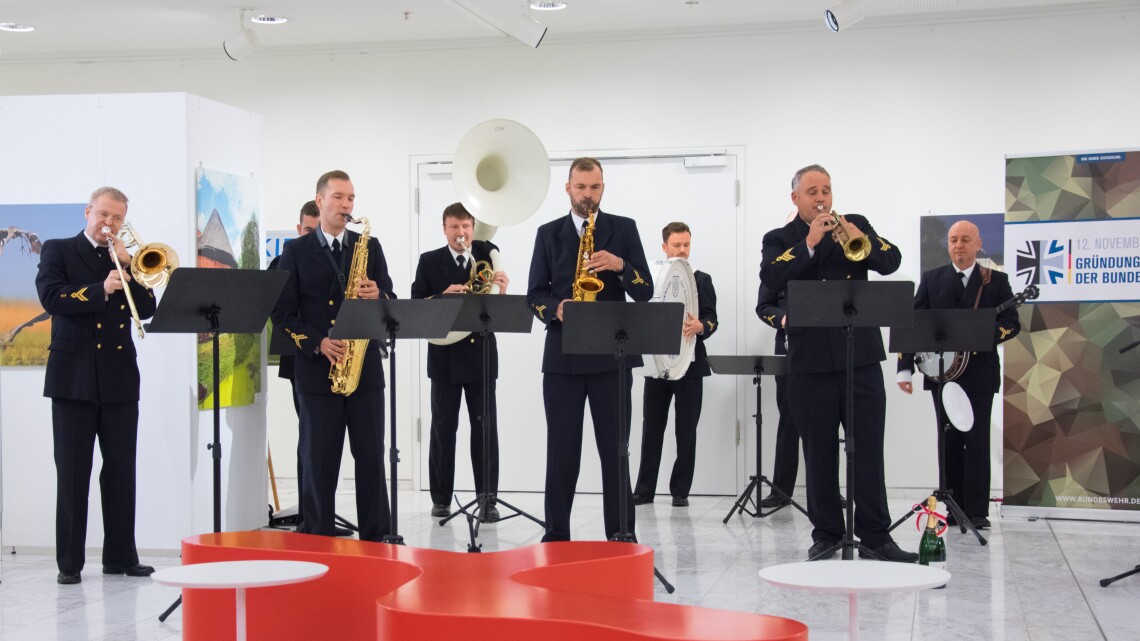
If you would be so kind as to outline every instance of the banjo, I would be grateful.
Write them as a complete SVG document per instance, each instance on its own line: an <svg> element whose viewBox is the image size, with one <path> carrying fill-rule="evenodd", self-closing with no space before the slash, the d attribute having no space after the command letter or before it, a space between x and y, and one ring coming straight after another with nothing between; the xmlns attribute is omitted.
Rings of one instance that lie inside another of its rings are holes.
<svg viewBox="0 0 1140 641"><path fill-rule="evenodd" d="M947 382L952 381L960 376L968 365L970 352L944 352L939 359L938 352L920 352L915 354L915 364L918 370L928 379L935 382ZM1031 284L1022 291L995 308L996 313L1000 313L1012 307L1017 307L1021 305L1027 300L1033 300L1039 297L1039 290L1037 286ZM939 379L940 366L944 373Z"/></svg>

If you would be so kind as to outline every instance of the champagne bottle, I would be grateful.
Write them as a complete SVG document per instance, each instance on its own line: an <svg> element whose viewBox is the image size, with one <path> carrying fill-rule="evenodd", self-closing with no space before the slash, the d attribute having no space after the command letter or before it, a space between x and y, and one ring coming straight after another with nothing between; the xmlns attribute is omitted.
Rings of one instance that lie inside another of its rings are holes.
<svg viewBox="0 0 1140 641"><path fill-rule="evenodd" d="M938 520L934 513L937 503L935 498L932 496L928 498L928 508L929 512L926 527L921 536L919 548L919 564L941 569L945 569L947 556L945 542L937 533Z"/></svg>

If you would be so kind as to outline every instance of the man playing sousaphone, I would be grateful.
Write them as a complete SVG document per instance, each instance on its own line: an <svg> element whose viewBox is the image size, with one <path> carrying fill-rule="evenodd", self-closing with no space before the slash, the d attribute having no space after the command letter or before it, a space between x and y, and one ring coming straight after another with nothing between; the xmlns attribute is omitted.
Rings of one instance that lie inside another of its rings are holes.
<svg viewBox="0 0 1140 641"><path fill-rule="evenodd" d="M1000 386L1000 363L997 351L971 353L964 370L953 382L961 386L973 411L973 425L951 430L938 429L939 447L944 449L945 485L976 529L990 528L988 517L990 481L990 418L993 399ZM965 219L951 225L946 240L951 263L923 273L915 298L914 309L994 308L1013 298L1008 275L981 266L975 261L982 244L978 227ZM995 345L1018 335L1021 328L1015 306L997 314L994 331ZM897 381L900 389L909 395L913 391L914 354L900 354ZM923 387L930 392L937 408L937 382L926 378Z"/></svg>
<svg viewBox="0 0 1140 641"><path fill-rule="evenodd" d="M498 452L495 391L498 368L497 348L494 333L488 336L489 375L487 380L489 401L487 435L489 442L489 488L483 488L484 471L481 452L483 435L483 380L482 339L478 334L472 333L450 344L428 344L427 374L431 381L431 424L429 452L429 479L433 517L447 517L453 492L455 451L461 398L465 395L471 427L470 449L476 493L496 495L498 480ZM487 241L473 240L475 219L461 203L453 203L443 211L443 231L448 245L421 255L411 291L412 299L426 299L445 294L470 292L506 294L509 280L504 271L494 271L492 255L499 248ZM500 516L492 501L480 518L485 522L493 522Z"/></svg>
<svg viewBox="0 0 1140 641"><path fill-rule="evenodd" d="M673 507L686 507L693 479L695 462L696 429L701 414L703 394L703 378L711 374L704 342L717 328L716 295L710 275L694 270L698 307L697 316L687 312L682 329L683 340L696 340L693 359L681 377L674 380L652 377L645 378L643 410L643 430L639 473L633 491L633 504L638 505L652 503L655 494L670 403L676 398L676 426L677 458L671 473L669 486ZM662 248L668 258L689 260L691 235L689 227L683 222L672 222L664 227Z"/></svg>

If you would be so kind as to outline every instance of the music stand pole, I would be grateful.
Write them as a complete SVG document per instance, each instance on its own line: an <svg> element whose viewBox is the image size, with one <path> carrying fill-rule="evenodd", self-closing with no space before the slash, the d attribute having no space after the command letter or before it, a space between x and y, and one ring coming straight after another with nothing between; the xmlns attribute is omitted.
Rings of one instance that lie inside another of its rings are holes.
<svg viewBox="0 0 1140 641"><path fill-rule="evenodd" d="M1140 565L1136 565L1133 569L1112 577L1100 580L1098 584L1102 587L1106 587L1116 581L1138 573L1140 573ZM1122 354L1130 351L1140 345L1140 341L1135 341L1119 349L1118 353Z"/></svg>
<svg viewBox="0 0 1140 641"><path fill-rule="evenodd" d="M463 505L440 521L441 526L460 514L466 517L470 540L467 552L481 552L481 546L476 540L482 523L493 522L484 518L489 508L497 504L512 510L513 514L502 516L494 522L522 516L545 528L545 522L501 499L491 493L490 450L492 422L490 416L490 337L493 332L530 333L534 318L527 306L525 296L504 294L500 295L474 296L463 294L447 294L440 298L445 300L454 298L463 302L451 331L478 331L482 340L481 352L482 380L482 423L483 427L481 443L482 477L482 492L478 492L475 499ZM497 412L494 427L497 436ZM474 511L468 511L474 505Z"/></svg>
<svg viewBox="0 0 1140 641"><path fill-rule="evenodd" d="M213 533L221 533L221 468L222 450L220 440L220 333L261 333L288 277L285 272L263 272L259 270L230 270L199 268L179 268L174 271L147 330L153 333L210 333L212 346L213 440L207 445L212 457L212 504ZM158 618L163 622L182 603L180 595ZM224 329L222 311L226 312Z"/></svg>
<svg viewBox="0 0 1140 641"><path fill-rule="evenodd" d="M628 528L630 484L628 469L629 448L628 369L625 362L626 354L662 354L679 353L684 304L674 302L647 302L598 301L594 302L567 302L563 308L563 334L562 353L567 354L612 354L618 364L617 374L618 396L617 409L618 423L616 435L619 472L618 487L618 531L611 536L612 541L636 543L636 538ZM654 566L654 574L668 593L673 593L675 589Z"/></svg>
<svg viewBox="0 0 1140 641"><path fill-rule="evenodd" d="M978 309L961 309L915 310L913 327L907 328L896 328L891 331L890 351L904 353L933 352L937 355L939 366L934 397L936 415L938 446L939 484L929 495L944 503L963 533L970 531L982 546L989 543L965 514L946 485L946 433L952 428L946 413L942 394L945 382L945 365L944 354L948 352L985 352L994 350L992 334L997 312L991 308ZM926 496L891 525L889 531L896 529L914 514L922 512Z"/></svg>
<svg viewBox="0 0 1140 641"><path fill-rule="evenodd" d="M796 321L797 327L842 328L845 334L845 397L846 416L842 421L845 428L844 445L846 460L847 503L845 513L845 532L842 539L812 559L825 558L841 549L843 560L853 560L855 549L859 549L861 556L879 559L878 555L854 539L856 435L858 431L854 413L854 331L856 327L871 328L906 326L912 322L914 283L909 281L875 281L855 280L833 281L797 280L788 282L788 316Z"/></svg>
<svg viewBox="0 0 1140 641"><path fill-rule="evenodd" d="M727 524L734 513L747 514L754 518L764 518L789 505L793 505L807 516L806 511L790 496L775 486L762 472L762 402L761 377L765 375L786 375L787 369L786 356L715 356L711 355L707 357L711 368L717 375L750 375L755 388L757 412L754 416L756 431L756 474L749 477L750 481L721 523ZM765 512L763 510L761 494L764 485L789 502ZM750 502L755 511L748 508ZM755 490L755 500L751 497Z"/></svg>
<svg viewBox="0 0 1140 641"><path fill-rule="evenodd" d="M461 305L460 301L442 301L381 299L374 300L352 299L342 302L334 327L328 336L339 340L360 339L388 340L389 344L389 410L390 520L389 533L382 537L381 542L400 545L405 542L398 533L397 470L399 459L396 424L397 411L396 400L396 339L443 338L453 323Z"/></svg>

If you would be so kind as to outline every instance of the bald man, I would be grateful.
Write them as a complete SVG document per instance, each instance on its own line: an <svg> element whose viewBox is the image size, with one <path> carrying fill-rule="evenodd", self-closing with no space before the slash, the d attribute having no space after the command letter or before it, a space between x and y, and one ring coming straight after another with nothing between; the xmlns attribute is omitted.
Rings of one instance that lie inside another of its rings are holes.
<svg viewBox="0 0 1140 641"><path fill-rule="evenodd" d="M1000 363L997 351L971 353L966 370L953 382L958 383L969 398L974 417L973 428L965 432L954 429L938 429L939 447L946 449L940 465L944 465L945 485L976 529L990 528L988 517L990 482L990 418L994 396L1001 384ZM915 298L914 309L952 309L993 308L1013 297L1008 276L1002 272L979 265L976 260L983 243L977 226L965 219L952 224L948 233L947 246L951 263L923 273ZM1018 334L1020 327L1016 306L997 314L994 330L995 346ZM900 354L897 384L908 395L913 392L914 354ZM924 378L924 389L930 391L937 410L937 383ZM957 524L951 516L951 525Z"/></svg>

